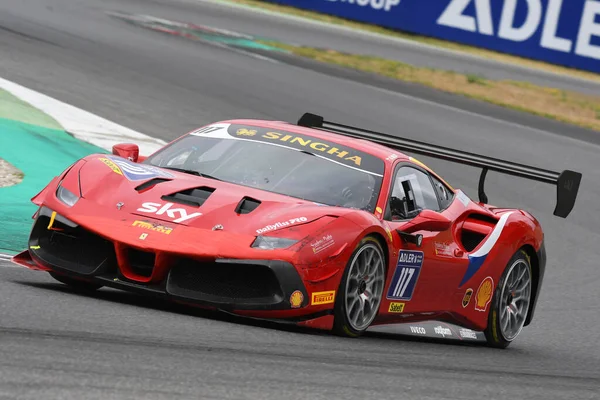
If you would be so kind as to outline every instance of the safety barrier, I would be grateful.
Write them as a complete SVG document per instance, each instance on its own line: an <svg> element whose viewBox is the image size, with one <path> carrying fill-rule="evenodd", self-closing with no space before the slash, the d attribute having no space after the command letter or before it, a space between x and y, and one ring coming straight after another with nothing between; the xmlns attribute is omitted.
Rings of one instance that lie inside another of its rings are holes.
<svg viewBox="0 0 600 400"><path fill-rule="evenodd" d="M462 43L552 63L600 73L600 0L263 0L315 11L395 29Z"/></svg>

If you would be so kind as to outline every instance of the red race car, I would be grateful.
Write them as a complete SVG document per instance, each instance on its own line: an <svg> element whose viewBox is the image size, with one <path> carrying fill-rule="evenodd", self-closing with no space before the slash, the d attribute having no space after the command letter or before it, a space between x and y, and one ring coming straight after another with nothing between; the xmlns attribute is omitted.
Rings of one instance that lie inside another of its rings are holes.
<svg viewBox="0 0 600 400"><path fill-rule="evenodd" d="M329 122L314 114L306 114L295 124L256 120L231 120L208 125L182 136L147 158L138 156L138 147L132 144L114 145L113 154L94 154L81 159L51 181L32 201L38 206L27 249L12 260L29 268L46 271L59 281L79 289L92 290L105 286L160 296L170 300L256 318L284 321L356 337L375 324L412 323L416 334L426 333L420 321L440 321L434 331L443 336L452 332L440 324L450 323L462 327L468 338L481 331L491 346L504 348L531 322L543 279L546 261L543 232L537 220L526 211L488 206L484 188L485 174L490 170L557 185L556 216L567 217L574 205L582 174L572 171L554 172ZM429 168L401 150L482 168L478 202L451 186Z"/></svg>

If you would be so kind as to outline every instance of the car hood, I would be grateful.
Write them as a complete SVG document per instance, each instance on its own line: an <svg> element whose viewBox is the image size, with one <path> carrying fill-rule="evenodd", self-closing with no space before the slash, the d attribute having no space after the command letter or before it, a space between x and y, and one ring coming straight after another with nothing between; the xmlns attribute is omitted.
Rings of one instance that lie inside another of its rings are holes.
<svg viewBox="0 0 600 400"><path fill-rule="evenodd" d="M344 208L325 206L312 202L239 185L132 162L116 156L94 156L86 159L86 163L79 171L80 184L82 196L101 207L119 208L123 212L128 212L133 219L152 222L157 219L174 225L181 225L204 229L220 229L244 235L257 235L307 224L325 216L339 217L353 210Z"/></svg>

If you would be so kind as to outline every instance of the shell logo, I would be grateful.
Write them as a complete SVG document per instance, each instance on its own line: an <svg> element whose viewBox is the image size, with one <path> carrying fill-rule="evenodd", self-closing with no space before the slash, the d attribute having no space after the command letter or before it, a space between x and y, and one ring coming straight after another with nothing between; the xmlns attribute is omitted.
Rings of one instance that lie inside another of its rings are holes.
<svg viewBox="0 0 600 400"><path fill-rule="evenodd" d="M482 312L486 311L487 307L491 301L493 295L493 291L494 283L492 278L488 276L483 280L478 289L476 295L475 309Z"/></svg>
<svg viewBox="0 0 600 400"><path fill-rule="evenodd" d="M299 308L301 305L303 301L304 297L301 291L297 290L290 295L290 299L289 300L292 308Z"/></svg>

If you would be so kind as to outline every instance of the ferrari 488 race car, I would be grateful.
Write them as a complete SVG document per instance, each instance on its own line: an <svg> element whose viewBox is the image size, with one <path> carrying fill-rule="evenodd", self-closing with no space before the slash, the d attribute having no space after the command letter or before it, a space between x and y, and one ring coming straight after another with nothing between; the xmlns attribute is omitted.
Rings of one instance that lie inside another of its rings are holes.
<svg viewBox="0 0 600 400"><path fill-rule="evenodd" d="M555 215L566 217L573 208L582 175L572 171L554 172L325 121L319 116L306 113L296 124L258 120L233 120L211 124L184 135L147 158L140 156L138 146L130 144L115 145L112 154L93 154L78 161L54 179L32 200L39 208L35 215L27 249L12 260L31 269L48 271L56 280L80 289L92 290L106 286L158 296L174 301L255 318L285 321L308 327L330 330L342 335L358 336L372 325L439 320L482 333L492 347L506 347L532 319L542 283L546 261L544 235L538 221L526 211L488 206L483 183L488 170L558 185ZM450 185L425 165L401 152L415 153L482 168L477 202Z"/></svg>

